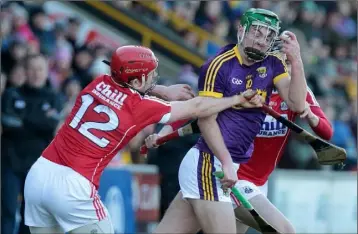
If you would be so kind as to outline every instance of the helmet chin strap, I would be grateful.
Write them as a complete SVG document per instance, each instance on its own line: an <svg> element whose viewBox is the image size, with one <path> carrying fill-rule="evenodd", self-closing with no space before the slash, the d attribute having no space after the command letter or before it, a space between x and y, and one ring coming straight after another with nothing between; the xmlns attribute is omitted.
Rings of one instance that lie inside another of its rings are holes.
<svg viewBox="0 0 358 234"><path fill-rule="evenodd" d="M254 61L258 61L263 60L266 56L266 54L257 49L256 49L252 47L246 47L245 46L244 51L248 58Z"/></svg>
<svg viewBox="0 0 358 234"><path fill-rule="evenodd" d="M141 86L137 89L141 89L144 88L146 80L145 82L145 76L146 75L142 74Z"/></svg>
<svg viewBox="0 0 358 234"><path fill-rule="evenodd" d="M143 88L145 85L145 77L143 74L142 79L142 85L138 88L133 87L133 86L128 83L120 82L116 82L111 76L112 81L115 83L124 87L132 89L139 93L139 94L143 96L147 94L148 93L147 90L144 92L140 91L139 89ZM149 91L155 87L147 89L149 90Z"/></svg>
<svg viewBox="0 0 358 234"><path fill-rule="evenodd" d="M156 85L156 82L154 82L148 89L143 92L140 92L141 94L146 95L152 91ZM143 73L142 78L142 83L141 87L137 88L139 89L143 88L145 85L146 83L145 76Z"/></svg>
<svg viewBox="0 0 358 234"><path fill-rule="evenodd" d="M139 90L145 87L146 84L145 75L143 74L142 73L141 86L137 88L134 88L132 85L131 88L135 90L139 93L144 96L145 95L146 95L152 91L155 85L155 84L151 86L151 87L144 91L145 92L139 91Z"/></svg>

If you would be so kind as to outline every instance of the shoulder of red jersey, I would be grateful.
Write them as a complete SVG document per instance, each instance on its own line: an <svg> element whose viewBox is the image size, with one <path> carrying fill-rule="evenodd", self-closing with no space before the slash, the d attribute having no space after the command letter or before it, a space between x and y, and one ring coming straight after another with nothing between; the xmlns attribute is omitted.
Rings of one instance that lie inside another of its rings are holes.
<svg viewBox="0 0 358 234"><path fill-rule="evenodd" d="M320 106L314 95L312 91L308 86L307 89L307 94L306 99L307 103L311 106Z"/></svg>
<svg viewBox="0 0 358 234"><path fill-rule="evenodd" d="M145 95L140 97L142 98L142 99L151 101L160 103L161 104L168 106L170 106L170 102L168 102L162 99L158 98L154 96Z"/></svg>

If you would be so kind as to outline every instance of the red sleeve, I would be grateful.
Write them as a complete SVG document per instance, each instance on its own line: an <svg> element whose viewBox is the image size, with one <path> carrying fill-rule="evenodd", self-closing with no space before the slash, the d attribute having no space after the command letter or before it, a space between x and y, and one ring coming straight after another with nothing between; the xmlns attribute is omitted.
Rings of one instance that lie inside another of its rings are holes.
<svg viewBox="0 0 358 234"><path fill-rule="evenodd" d="M319 108L319 104L310 88L308 86L307 88L307 93L306 100L309 104L311 106L318 106Z"/></svg>
<svg viewBox="0 0 358 234"><path fill-rule="evenodd" d="M168 122L170 118L171 107L169 102L153 97L145 96L137 103L134 107L133 113L137 127L143 128L144 127L148 125L156 123L160 123L164 124Z"/></svg>
<svg viewBox="0 0 358 234"><path fill-rule="evenodd" d="M326 140L330 140L333 134L333 130L331 125L321 108L318 106L310 106L311 110L315 115L319 117L319 122L317 126L316 127L312 127L313 130L317 135Z"/></svg>
<svg viewBox="0 0 358 234"><path fill-rule="evenodd" d="M181 127L189 121L189 119L183 119L185 120L180 120L170 123L169 126L171 126L173 130L174 131L175 131Z"/></svg>
<svg viewBox="0 0 358 234"><path fill-rule="evenodd" d="M316 134L320 137L326 140L330 140L333 134L333 130L331 125L320 106L311 90L308 88L307 96L306 101L310 104L310 108L312 112L313 113L319 118L319 122L317 126L315 127L311 127Z"/></svg>

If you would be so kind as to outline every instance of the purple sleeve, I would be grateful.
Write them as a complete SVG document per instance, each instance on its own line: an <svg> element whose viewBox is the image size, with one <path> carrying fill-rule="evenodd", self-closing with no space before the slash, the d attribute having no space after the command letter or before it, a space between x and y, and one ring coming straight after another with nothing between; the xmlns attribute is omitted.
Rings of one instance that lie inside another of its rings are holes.
<svg viewBox="0 0 358 234"><path fill-rule="evenodd" d="M289 76L287 66L285 62L279 56L273 55L272 60L273 58L273 66L274 70L273 75L274 78L273 79L274 84L275 84L280 80L284 78L290 77Z"/></svg>
<svg viewBox="0 0 358 234"><path fill-rule="evenodd" d="M223 97L224 86L225 86L224 82L225 76L224 67L225 67L221 61L220 63L220 58L216 57L202 66L200 71L198 85L199 92L199 96L206 96L219 98Z"/></svg>

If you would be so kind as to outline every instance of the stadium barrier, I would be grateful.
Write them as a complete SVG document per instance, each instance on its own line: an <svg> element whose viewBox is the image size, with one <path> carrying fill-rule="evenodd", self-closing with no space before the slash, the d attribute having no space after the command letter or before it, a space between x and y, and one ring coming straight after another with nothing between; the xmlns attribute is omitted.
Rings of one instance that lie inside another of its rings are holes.
<svg viewBox="0 0 358 234"><path fill-rule="evenodd" d="M293 224L297 233L357 233L357 172L319 171L276 170L270 178L269 189L269 198L278 208Z"/></svg>

